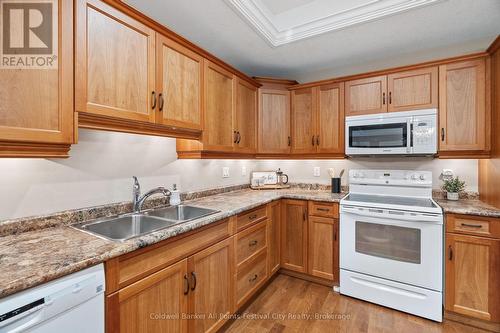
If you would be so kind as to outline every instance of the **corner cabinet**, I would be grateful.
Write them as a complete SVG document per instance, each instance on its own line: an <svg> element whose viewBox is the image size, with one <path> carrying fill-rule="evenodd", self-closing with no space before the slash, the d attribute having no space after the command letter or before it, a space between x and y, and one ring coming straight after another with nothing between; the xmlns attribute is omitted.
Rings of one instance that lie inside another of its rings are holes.
<svg viewBox="0 0 500 333"><path fill-rule="evenodd" d="M439 85L440 89L439 104L439 156L455 158L464 157L481 157L488 156L490 148L491 116L489 98L487 93L489 83L487 81L487 60L483 58L475 60L446 64L439 67Z"/></svg>
<svg viewBox="0 0 500 333"><path fill-rule="evenodd" d="M56 25L57 29L57 49L53 50L53 54L57 57L57 65L51 68L0 68L0 95L2 99L0 106L0 157L42 157L47 158L68 157L71 144L75 142L73 95L73 2L60 0L53 3L58 7L59 18Z"/></svg>

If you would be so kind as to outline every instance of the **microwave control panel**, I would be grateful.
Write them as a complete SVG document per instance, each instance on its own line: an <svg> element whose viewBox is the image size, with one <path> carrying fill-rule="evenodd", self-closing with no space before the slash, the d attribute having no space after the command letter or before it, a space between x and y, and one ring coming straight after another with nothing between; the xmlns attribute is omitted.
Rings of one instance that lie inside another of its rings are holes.
<svg viewBox="0 0 500 333"><path fill-rule="evenodd" d="M436 116L414 116L412 122L413 153L436 153L437 142L436 123Z"/></svg>

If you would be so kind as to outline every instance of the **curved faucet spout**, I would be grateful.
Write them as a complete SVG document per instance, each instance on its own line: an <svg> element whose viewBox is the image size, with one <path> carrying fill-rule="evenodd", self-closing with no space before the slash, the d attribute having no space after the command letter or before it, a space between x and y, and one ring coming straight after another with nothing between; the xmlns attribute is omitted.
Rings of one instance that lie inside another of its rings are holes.
<svg viewBox="0 0 500 333"><path fill-rule="evenodd" d="M137 177L133 176L134 181L133 192L133 210L135 213L139 213L142 209L142 207L146 199L155 194L162 194L166 197L170 197L171 195L171 191L163 187L159 187L152 189L141 196L140 193L140 185L138 181Z"/></svg>

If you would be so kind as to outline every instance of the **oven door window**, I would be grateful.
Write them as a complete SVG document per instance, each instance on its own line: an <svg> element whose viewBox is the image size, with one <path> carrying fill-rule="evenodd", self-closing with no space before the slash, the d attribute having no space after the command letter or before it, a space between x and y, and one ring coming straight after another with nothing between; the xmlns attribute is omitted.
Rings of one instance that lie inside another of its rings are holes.
<svg viewBox="0 0 500 333"><path fill-rule="evenodd" d="M408 138L407 131L407 122L403 123L397 123L373 125L351 126L349 128L349 147L356 148L396 148L407 147L407 142Z"/></svg>
<svg viewBox="0 0 500 333"><path fill-rule="evenodd" d="M392 260L417 264L421 264L421 231L420 229L381 224L371 223L356 221L355 228L355 251L359 253Z"/></svg>

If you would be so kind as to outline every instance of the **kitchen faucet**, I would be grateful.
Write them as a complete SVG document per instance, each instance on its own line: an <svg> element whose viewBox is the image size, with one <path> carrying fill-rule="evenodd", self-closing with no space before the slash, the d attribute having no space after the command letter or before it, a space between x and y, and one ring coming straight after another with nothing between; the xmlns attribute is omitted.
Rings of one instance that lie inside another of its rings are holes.
<svg viewBox="0 0 500 333"><path fill-rule="evenodd" d="M159 187L152 189L141 196L141 191L139 182L136 176L133 176L134 183L133 188L133 209L134 213L140 213L141 210L145 200L152 195L159 193L163 194L166 197L170 197L171 193L169 190L163 187Z"/></svg>

